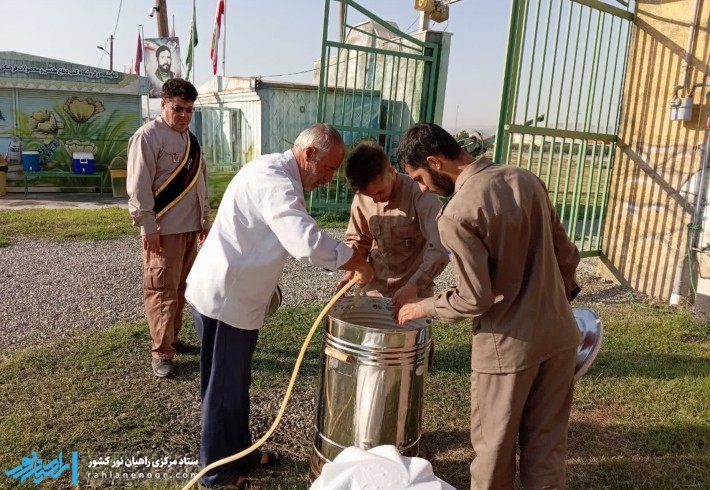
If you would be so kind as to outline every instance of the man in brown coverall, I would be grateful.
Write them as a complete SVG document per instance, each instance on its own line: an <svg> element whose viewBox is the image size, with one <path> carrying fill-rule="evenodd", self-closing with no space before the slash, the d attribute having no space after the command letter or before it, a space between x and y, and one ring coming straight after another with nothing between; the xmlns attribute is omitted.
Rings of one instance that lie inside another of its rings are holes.
<svg viewBox="0 0 710 490"><path fill-rule="evenodd" d="M432 191L449 198L437 219L442 242L449 251L457 278L457 287L431 298L413 300L399 309L397 320L401 324L416 318L429 317L445 322L455 322L465 318L473 318L471 394L471 441L477 456L471 464L471 489L514 489L517 439L520 450L520 479L525 489L564 489L568 422L571 409L577 348L581 339L569 302L579 290L574 278L580 258L577 248L568 238L550 201L544 184L532 172L513 166L497 165L485 157L475 159L463 151L449 133L434 124L422 123L408 128L397 149L398 160L411 177Z"/></svg>
<svg viewBox="0 0 710 490"><path fill-rule="evenodd" d="M392 297L394 305L398 306L413 298L431 296L434 290L434 280L444 269L449 262L446 250L441 244L435 218L441 208L441 202L433 192L423 192L409 176L397 172L390 162L383 148L375 143L362 143L349 153L346 164L346 176L355 194L351 207L351 215L344 241L359 254L368 259L375 272L375 279L363 288L364 294ZM336 287L339 291L353 276L354 272L346 272Z"/></svg>

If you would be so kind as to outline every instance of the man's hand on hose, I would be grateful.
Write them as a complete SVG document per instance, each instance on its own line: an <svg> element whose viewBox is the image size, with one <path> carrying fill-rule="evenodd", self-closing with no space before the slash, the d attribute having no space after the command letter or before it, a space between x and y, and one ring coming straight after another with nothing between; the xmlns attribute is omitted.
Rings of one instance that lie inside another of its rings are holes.
<svg viewBox="0 0 710 490"><path fill-rule="evenodd" d="M368 262L366 257L364 257L355 250L352 257L346 262L339 267L341 268L339 269L358 273L359 277L358 283L362 286L372 281L374 277L374 270ZM344 286L339 284L338 290ZM349 279L353 279L351 275Z"/></svg>
<svg viewBox="0 0 710 490"><path fill-rule="evenodd" d="M349 281L354 277L356 273L353 271L347 271L341 278L337 284L336 287L336 293L346 286Z"/></svg>
<svg viewBox="0 0 710 490"><path fill-rule="evenodd" d="M359 278L358 283L361 287L370 282L374 279L374 270L366 260L362 267L356 270Z"/></svg>

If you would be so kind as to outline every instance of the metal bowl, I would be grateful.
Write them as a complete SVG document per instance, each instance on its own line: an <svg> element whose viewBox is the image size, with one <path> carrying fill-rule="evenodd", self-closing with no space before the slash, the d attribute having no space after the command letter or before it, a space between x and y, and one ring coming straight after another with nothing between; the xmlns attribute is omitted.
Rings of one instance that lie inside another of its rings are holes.
<svg viewBox="0 0 710 490"><path fill-rule="evenodd" d="M603 326L599 317L596 312L588 308L573 308L573 313L577 322L582 337L582 341L578 349L576 370L575 371L575 380L580 379L587 371L595 359L601 347L603 339Z"/></svg>
<svg viewBox="0 0 710 490"><path fill-rule="evenodd" d="M282 293L280 287L277 285L272 295L269 303L267 307L266 316L265 320L271 316L278 310L282 303Z"/></svg>

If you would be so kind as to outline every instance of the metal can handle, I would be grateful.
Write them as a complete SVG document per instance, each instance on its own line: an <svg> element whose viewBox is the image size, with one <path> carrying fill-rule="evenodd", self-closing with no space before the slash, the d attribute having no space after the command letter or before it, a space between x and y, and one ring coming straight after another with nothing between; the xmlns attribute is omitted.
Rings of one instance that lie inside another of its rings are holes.
<svg viewBox="0 0 710 490"><path fill-rule="evenodd" d="M329 346L324 347L324 354L327 356L332 357L342 362L351 363L351 356L342 352L340 352Z"/></svg>

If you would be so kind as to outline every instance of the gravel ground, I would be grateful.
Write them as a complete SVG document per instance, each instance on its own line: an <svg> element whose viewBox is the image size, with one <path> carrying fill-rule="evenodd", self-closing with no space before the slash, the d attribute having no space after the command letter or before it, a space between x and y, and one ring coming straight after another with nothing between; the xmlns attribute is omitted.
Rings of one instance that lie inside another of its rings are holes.
<svg viewBox="0 0 710 490"><path fill-rule="evenodd" d="M3 299L0 303L0 353L35 345L54 338L86 330L103 328L122 323L133 323L143 320L140 244L138 237L132 236L118 239L56 243L24 237L14 240L10 247L0 248L0 273ZM340 272L331 274L289 259L280 283L283 291L283 307L320 303L324 304L332 297ZM596 274L596 259L583 259L577 277L584 287L578 301L588 303L628 302L625 289L599 279ZM447 268L437 280L437 288L446 288L454 283L451 266ZM342 236L342 230L328 230L335 236Z"/></svg>

